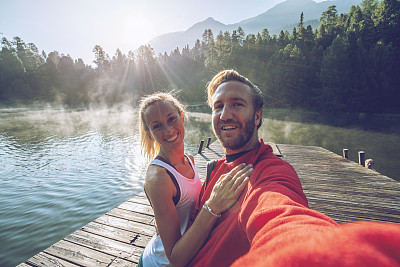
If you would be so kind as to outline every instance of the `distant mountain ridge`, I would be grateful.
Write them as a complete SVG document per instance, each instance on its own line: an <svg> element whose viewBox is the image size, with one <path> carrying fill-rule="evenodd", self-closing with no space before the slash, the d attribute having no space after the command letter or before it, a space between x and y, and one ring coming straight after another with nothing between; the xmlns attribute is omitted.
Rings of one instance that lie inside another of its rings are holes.
<svg viewBox="0 0 400 267"><path fill-rule="evenodd" d="M330 6L335 5L338 13L348 13L351 6L360 4L363 0L329 0L317 3L312 0L286 0L286 1L276 5L260 15L232 24L227 25L215 20L210 17L203 21L196 23L185 31L167 33L156 37L148 42L154 49L156 54L165 52L169 53L176 48L182 49L185 45L193 46L197 39L202 40L202 35L205 29L211 29L214 34L214 38L221 31L227 31L231 32L240 26L244 30L245 34L261 32L263 29L267 29L271 35L278 34L282 30L290 31L299 24L301 11L304 15L304 25L311 25L314 29L319 26L319 19L322 13Z"/></svg>

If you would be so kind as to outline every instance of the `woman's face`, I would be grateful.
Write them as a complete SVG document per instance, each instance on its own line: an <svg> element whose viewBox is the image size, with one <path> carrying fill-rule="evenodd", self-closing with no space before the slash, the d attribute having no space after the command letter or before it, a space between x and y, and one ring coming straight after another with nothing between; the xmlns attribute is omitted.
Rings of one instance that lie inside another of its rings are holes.
<svg viewBox="0 0 400 267"><path fill-rule="evenodd" d="M184 120L183 113L180 113L170 102L166 101L159 101L147 107L143 114L146 125L149 130L149 134L158 142L161 148L173 149L179 146L184 144Z"/></svg>

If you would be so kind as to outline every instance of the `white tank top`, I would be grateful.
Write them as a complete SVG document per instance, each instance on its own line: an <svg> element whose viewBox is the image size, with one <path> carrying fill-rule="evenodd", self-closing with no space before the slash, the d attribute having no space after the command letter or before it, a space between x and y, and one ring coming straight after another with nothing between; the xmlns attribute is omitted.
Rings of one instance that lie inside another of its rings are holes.
<svg viewBox="0 0 400 267"><path fill-rule="evenodd" d="M176 206L179 218L181 234L183 235L187 229L190 219L193 214L196 207L200 191L202 185L197 170L189 157L187 158L194 172L194 178L192 179L183 176L172 166L158 159L153 160L149 165L158 165L168 170L175 178L179 186L180 194L180 199ZM143 254L143 267L152 266L172 266L166 256L160 236L156 234L154 235L145 248Z"/></svg>

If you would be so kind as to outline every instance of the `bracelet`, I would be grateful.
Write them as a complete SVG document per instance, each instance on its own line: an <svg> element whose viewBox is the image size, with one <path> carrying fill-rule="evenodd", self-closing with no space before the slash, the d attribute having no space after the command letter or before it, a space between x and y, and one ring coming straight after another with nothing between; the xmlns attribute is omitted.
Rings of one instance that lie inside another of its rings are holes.
<svg viewBox="0 0 400 267"><path fill-rule="evenodd" d="M220 218L221 216L221 214L215 214L206 203L203 205L203 209L204 209L209 212L209 213L215 217Z"/></svg>

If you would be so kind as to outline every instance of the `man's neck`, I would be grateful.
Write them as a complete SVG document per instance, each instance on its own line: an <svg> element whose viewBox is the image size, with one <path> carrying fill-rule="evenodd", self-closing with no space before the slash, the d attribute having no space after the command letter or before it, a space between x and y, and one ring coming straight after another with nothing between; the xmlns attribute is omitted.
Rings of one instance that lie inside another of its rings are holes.
<svg viewBox="0 0 400 267"><path fill-rule="evenodd" d="M257 145L251 149L247 150L245 150L232 154L226 154L225 157L225 162L230 163L228 162L232 162L234 161L243 155L259 147L260 146L260 142L258 141Z"/></svg>
<svg viewBox="0 0 400 267"><path fill-rule="evenodd" d="M228 155L236 154L240 153L244 151L249 151L254 149L258 147L260 143L259 144L258 136L256 136L253 138L247 143L243 146L237 149L231 150L227 148L224 147L225 154Z"/></svg>

